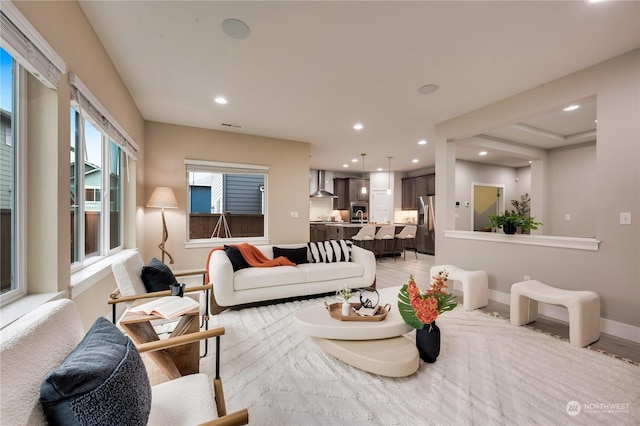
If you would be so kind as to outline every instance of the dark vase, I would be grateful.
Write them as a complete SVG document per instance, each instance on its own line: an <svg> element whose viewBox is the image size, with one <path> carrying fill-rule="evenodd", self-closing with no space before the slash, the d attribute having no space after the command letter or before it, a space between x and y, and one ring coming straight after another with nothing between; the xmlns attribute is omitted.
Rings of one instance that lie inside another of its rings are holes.
<svg viewBox="0 0 640 426"><path fill-rule="evenodd" d="M434 363L440 352L441 335L440 330L434 321L431 325L427 324L421 329L416 329L416 345L421 359L428 363Z"/></svg>
<svg viewBox="0 0 640 426"><path fill-rule="evenodd" d="M517 229L517 227L510 223L508 223L503 225L503 230L505 234L515 234Z"/></svg>

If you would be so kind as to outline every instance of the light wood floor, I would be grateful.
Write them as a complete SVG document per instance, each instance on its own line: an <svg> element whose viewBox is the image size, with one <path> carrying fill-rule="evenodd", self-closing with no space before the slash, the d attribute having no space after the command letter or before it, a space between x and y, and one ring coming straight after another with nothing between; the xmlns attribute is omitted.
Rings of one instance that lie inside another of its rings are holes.
<svg viewBox="0 0 640 426"><path fill-rule="evenodd" d="M395 261L388 256L377 263L376 275L377 279L376 284L378 288L400 286L407 283L409 276L413 275L419 286L426 287L430 280L430 269L434 264L434 257L418 253L418 260L413 252L407 252L405 261L402 256L397 256ZM600 339L591 345L593 349L611 354L640 364L640 344L613 336L601 333ZM569 324L548 317L540 316L537 320L527 326L567 339L569 335ZM489 300L489 305L481 310L491 313L496 313L502 317L508 319L510 314L508 305ZM454 290L458 300L462 300L462 293Z"/></svg>

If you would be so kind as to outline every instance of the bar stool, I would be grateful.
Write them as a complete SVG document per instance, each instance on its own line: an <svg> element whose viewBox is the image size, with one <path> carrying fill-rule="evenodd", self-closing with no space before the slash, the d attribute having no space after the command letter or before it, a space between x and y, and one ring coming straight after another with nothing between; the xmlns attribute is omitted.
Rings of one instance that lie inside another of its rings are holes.
<svg viewBox="0 0 640 426"><path fill-rule="evenodd" d="M394 247L393 249L394 261L395 259L395 255L396 245L398 241L401 241L401 247L403 254L404 261L406 258L406 245L407 241L411 241L411 247L413 250L417 260L417 251L415 241L417 229L417 225L408 225L403 228L401 232L395 235Z"/></svg>
<svg viewBox="0 0 640 426"><path fill-rule="evenodd" d="M385 225L380 227L374 238L375 239L374 244L374 254L376 246L381 260L382 258L382 251L380 247L379 248L380 244L384 244L386 249L386 242L394 239L395 225Z"/></svg>
<svg viewBox="0 0 640 426"><path fill-rule="evenodd" d="M359 230L357 234L350 238L353 242L359 241L362 243L361 247L366 249L366 242L371 241L375 243L374 239L376 228L374 225L365 225Z"/></svg>

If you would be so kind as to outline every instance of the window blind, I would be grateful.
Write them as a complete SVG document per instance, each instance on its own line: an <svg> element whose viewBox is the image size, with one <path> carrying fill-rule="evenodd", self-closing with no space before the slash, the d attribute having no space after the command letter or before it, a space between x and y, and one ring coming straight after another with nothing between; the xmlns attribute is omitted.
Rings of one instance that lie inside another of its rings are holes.
<svg viewBox="0 0 640 426"><path fill-rule="evenodd" d="M136 155L138 150L138 146L133 140L118 124L115 120L82 82L75 73L69 73L69 80L71 95L71 100L75 107L81 109L84 114L91 120L94 125L110 136L111 139L131 158L136 159Z"/></svg>
<svg viewBox="0 0 640 426"><path fill-rule="evenodd" d="M30 72L49 88L57 89L61 74L66 73L66 64L55 52L11 2L3 1L0 16L0 37L2 41L2 46Z"/></svg>

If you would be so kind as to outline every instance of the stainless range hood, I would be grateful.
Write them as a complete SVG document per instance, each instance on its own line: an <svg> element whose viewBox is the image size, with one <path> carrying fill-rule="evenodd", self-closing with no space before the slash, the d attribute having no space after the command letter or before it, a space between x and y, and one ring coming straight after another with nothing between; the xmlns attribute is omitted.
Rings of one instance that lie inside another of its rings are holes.
<svg viewBox="0 0 640 426"><path fill-rule="evenodd" d="M325 179L325 170L318 170L317 174L318 180L318 190L310 194L310 197L319 198L337 198L337 196L329 192L324 189Z"/></svg>

